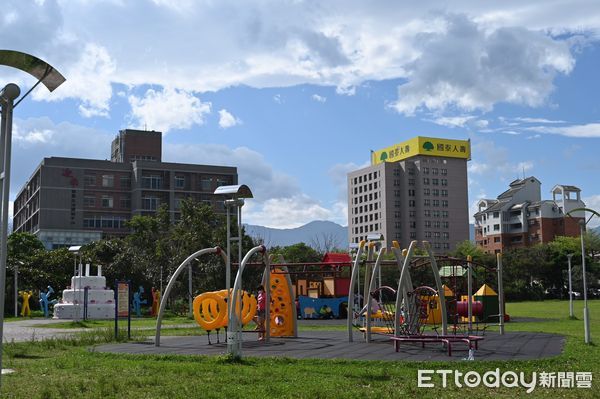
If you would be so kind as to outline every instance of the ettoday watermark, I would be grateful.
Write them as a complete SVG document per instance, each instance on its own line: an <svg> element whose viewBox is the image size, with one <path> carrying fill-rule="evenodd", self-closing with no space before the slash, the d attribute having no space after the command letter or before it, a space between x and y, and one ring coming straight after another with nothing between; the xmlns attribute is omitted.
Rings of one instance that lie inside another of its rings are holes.
<svg viewBox="0 0 600 399"><path fill-rule="evenodd" d="M475 371L461 372L463 371L445 369L437 370L418 370L418 388L434 388L438 386L445 388L452 384L459 388L465 387L472 388L478 387L482 385L491 388L498 388L502 387L513 388L524 388L528 394L537 388L579 388L590 389L592 386L592 372L530 372L530 373L511 371L502 371L498 368L482 373ZM437 385L433 380L435 375L441 376L441 385Z"/></svg>

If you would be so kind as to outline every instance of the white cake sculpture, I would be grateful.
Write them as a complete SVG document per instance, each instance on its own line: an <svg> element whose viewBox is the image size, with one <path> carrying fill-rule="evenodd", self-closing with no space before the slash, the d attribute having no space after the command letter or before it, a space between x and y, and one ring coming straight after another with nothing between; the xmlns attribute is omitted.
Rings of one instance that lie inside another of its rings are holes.
<svg viewBox="0 0 600 399"><path fill-rule="evenodd" d="M86 263L85 275L82 275L82 265L79 266L77 275L72 277L71 282L71 286L63 291L62 301L54 305L54 319L83 319L84 313L85 290L87 287L87 319L109 319L114 318L115 312L114 291L106 287L106 279L102 274L101 266L98 266L97 276L90 276L90 265Z"/></svg>

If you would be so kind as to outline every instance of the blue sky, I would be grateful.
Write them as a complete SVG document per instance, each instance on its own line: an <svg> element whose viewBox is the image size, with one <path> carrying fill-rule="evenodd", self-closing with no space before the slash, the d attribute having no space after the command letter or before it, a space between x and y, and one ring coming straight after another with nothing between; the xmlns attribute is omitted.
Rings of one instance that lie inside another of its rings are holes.
<svg viewBox="0 0 600 399"><path fill-rule="evenodd" d="M406 7L397 2L269 0L255 1L163 0L131 1L55 0L37 1L5 0L0 18L0 48L29 52L47 61L64 74L68 81L52 94L40 87L15 110L12 191L13 196L45 155L109 159L109 143L121 128L144 128L164 131L163 157L165 161L230 165L239 167L240 182L248 184L257 197L245 206L246 222L280 228L295 227L319 218L347 225L346 173L367 164L370 152L418 135L472 140L472 156L469 166L469 200L472 210L478 198L498 196L514 178L532 174L542 181L543 198L550 198L550 189L556 184L578 185L588 206L600 211L600 80L596 77L600 62L600 9L595 1L512 1L496 2L456 1L449 7L438 1L423 1ZM21 72L0 66L0 84L15 82L25 90L34 83Z"/></svg>

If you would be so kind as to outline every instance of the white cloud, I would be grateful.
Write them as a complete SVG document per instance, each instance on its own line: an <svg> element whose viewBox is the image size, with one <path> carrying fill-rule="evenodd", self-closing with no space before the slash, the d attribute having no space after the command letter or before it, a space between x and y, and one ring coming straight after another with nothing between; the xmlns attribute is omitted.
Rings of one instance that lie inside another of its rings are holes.
<svg viewBox="0 0 600 399"><path fill-rule="evenodd" d="M542 137L541 136L540 134L536 134L534 135L525 137L527 138L526 139L530 140L534 139L538 139Z"/></svg>
<svg viewBox="0 0 600 399"><path fill-rule="evenodd" d="M489 171L490 169L490 165L488 164L479 162L471 161L468 165L468 172L474 174L483 174Z"/></svg>
<svg viewBox="0 0 600 399"><path fill-rule="evenodd" d="M439 125L450 127L465 127L466 123L476 118L473 116L456 116L452 117L439 117L433 120L433 122Z"/></svg>
<svg viewBox="0 0 600 399"><path fill-rule="evenodd" d="M519 117L513 119L516 121L526 123L530 123L551 124L559 124L566 123L565 121L559 120L551 120L543 118L520 117Z"/></svg>
<svg viewBox="0 0 600 399"><path fill-rule="evenodd" d="M38 55L57 67L67 78L66 84L50 96L39 94L35 97L54 100L70 97L81 99L80 112L86 116L107 115L110 108L111 82L133 87L144 84L199 93L243 84L255 87L287 87L305 83L334 86L338 94L353 95L364 81L404 78L408 82L401 86L396 109L410 114L420 108L444 109L450 106L465 109L490 109L497 101L538 105L552 92L554 75L571 71L574 61L569 48L578 45L572 37L573 32L598 32L600 21L593 2L555 1L542 7L515 2L474 4L470 1L458 1L452 6L453 15L439 14L440 4L432 0L406 6L375 5L356 0L337 0L315 3L301 1L281 2L273 0L240 2L229 0L200 2L156 0L149 2L109 1L105 2L52 0L32 2L5 0L0 28L0 48L15 48ZM134 28L141 26L166 27L158 36L155 30ZM22 33L18 26L27 26L27 35ZM557 32L568 39L557 39ZM220 40L197 40L211 37Z"/></svg>
<svg viewBox="0 0 600 399"><path fill-rule="evenodd" d="M15 125L13 129L13 138L16 143L23 142L25 145L30 144L39 144L48 143L52 138L54 134L54 131L49 129L35 129L29 130L25 132L21 132L18 125Z"/></svg>
<svg viewBox="0 0 600 399"><path fill-rule="evenodd" d="M295 228L314 220L326 220L339 221L334 212L330 209L324 207L317 201L303 194L285 198L273 198L265 201L257 206L252 206L246 213L246 219L249 219L249 223L278 228Z"/></svg>
<svg viewBox="0 0 600 399"><path fill-rule="evenodd" d="M277 94L273 96L274 103L275 102L279 104L282 104L284 101L281 96L280 94Z"/></svg>
<svg viewBox="0 0 600 399"><path fill-rule="evenodd" d="M241 124L242 122L241 120L235 117L225 109L221 109L219 112L219 125L222 129L226 129Z"/></svg>
<svg viewBox="0 0 600 399"><path fill-rule="evenodd" d="M188 129L195 125L202 125L204 122L204 117L211 112L211 103L207 102L202 102L192 94L183 90L171 89L167 88L161 91L156 91L150 88L141 98L131 94L128 99L132 109L132 114L136 121L139 127L160 131L165 133L173 129Z"/></svg>
<svg viewBox="0 0 600 399"><path fill-rule="evenodd" d="M448 108L456 108L468 111L478 110L489 111L498 101L533 106L542 105L553 89L553 80L557 73L569 74L575 64L568 42L557 40L545 34L520 27L502 27L490 30L463 15L452 14L443 16L444 30L418 35L415 42L421 54L414 62L406 66L408 73L408 82L398 88L398 100L392 106L399 112L410 115L423 108L438 111L442 111Z"/></svg>
<svg viewBox="0 0 600 399"><path fill-rule="evenodd" d="M327 99L326 97L321 96L317 94L313 94L311 97L313 100L321 103L325 103Z"/></svg>
<svg viewBox="0 0 600 399"><path fill-rule="evenodd" d="M507 148L499 146L493 142L488 140L482 140L472 144L473 159L468 165L468 170L469 174L496 178L500 177L501 180L511 179L511 180L525 172L532 171L536 163L532 160L524 160L516 162L509 158L509 152Z"/></svg>
<svg viewBox="0 0 600 399"><path fill-rule="evenodd" d="M588 123L588 124L564 126L559 127L555 126L537 126L525 128L525 130L542 133L549 134L554 134L561 135L574 138L600 138L600 123Z"/></svg>

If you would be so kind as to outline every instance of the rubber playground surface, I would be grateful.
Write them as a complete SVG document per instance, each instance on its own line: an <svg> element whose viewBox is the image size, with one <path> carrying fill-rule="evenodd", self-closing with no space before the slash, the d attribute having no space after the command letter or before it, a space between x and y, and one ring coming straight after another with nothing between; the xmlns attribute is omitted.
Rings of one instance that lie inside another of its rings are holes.
<svg viewBox="0 0 600 399"><path fill-rule="evenodd" d="M250 333L244 334L242 348L243 356L259 356L296 358L377 360L394 361L435 361L462 360L468 356L467 344L457 343L452 344L452 356L448 357L447 350L439 343L427 343L423 349L420 343L402 343L396 354L392 341L387 337L382 335L372 335L372 343L365 343L361 332L354 332L354 342L348 342L346 331L300 331L298 338L272 338L268 343L256 341L256 334ZM475 360L525 360L545 358L560 355L565 343L565 337L555 334L528 332L507 332L504 336L494 332L487 332L474 354ZM155 347L153 339L143 342L98 345L91 351L112 353L147 354L207 355L213 356L226 354L227 348L224 342L216 343L216 334L211 334L212 345L208 345L208 336L166 336L161 338L161 347ZM224 340L223 333L220 340Z"/></svg>

